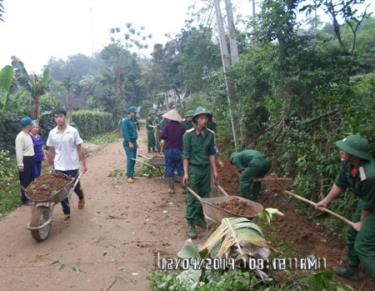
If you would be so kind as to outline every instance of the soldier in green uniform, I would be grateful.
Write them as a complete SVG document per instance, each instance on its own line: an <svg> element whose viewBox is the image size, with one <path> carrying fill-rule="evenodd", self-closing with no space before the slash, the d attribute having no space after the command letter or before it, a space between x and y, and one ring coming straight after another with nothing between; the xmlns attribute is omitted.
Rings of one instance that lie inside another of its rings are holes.
<svg viewBox="0 0 375 291"><path fill-rule="evenodd" d="M128 116L122 120L122 133L124 141L123 142L123 146L127 156L127 178L128 176L127 183L134 183L134 173L135 161L137 154L137 139L138 137L136 121L137 108L134 106L130 106L128 109Z"/></svg>
<svg viewBox="0 0 375 291"><path fill-rule="evenodd" d="M156 123L155 118L156 120L156 116L155 112L151 111L150 111L147 119L146 120L147 137L148 145L148 152L156 152L156 145L155 132L157 129Z"/></svg>
<svg viewBox="0 0 375 291"><path fill-rule="evenodd" d="M183 141L183 159L184 171L183 184L188 186L202 197L209 197L211 185L211 169L216 184L217 178L217 173L215 157L215 150L214 133L206 127L212 114L202 107L198 107L193 116L193 120L195 127L190 129L184 134ZM187 205L185 215L188 225L188 235L191 239L197 237L195 226L196 225L206 228L207 226L204 216L202 206L198 200L194 198L192 194L188 191L186 199Z"/></svg>
<svg viewBox="0 0 375 291"><path fill-rule="evenodd" d="M186 131L187 130L188 130L194 127L194 125L192 119L194 112L193 110L188 110L190 111L187 111L185 115L185 119L182 124L183 124L183 125Z"/></svg>
<svg viewBox="0 0 375 291"><path fill-rule="evenodd" d="M156 141L157 152L159 152L160 153L162 149L161 148L160 139L160 135L165 125L165 121L162 117L163 113L164 115L165 113L166 112L162 111L156 116L155 120L155 124L157 127L155 131L155 135Z"/></svg>
<svg viewBox="0 0 375 291"><path fill-rule="evenodd" d="M360 262L366 267L371 278L375 281L375 163L372 159L370 152L370 146L367 140L359 135L351 135L336 143L340 150L341 159L343 163L340 171L336 178L333 186L327 196L322 200L316 204L316 208L321 209L327 207L329 203L348 188L358 197L358 203L354 214L352 220L355 224L348 232L347 238L348 258L346 265L333 267L333 272L339 275L352 280L360 280L358 269Z"/></svg>
<svg viewBox="0 0 375 291"><path fill-rule="evenodd" d="M248 199L255 201L257 198L261 189L261 182L254 182L254 178L264 177L269 171L271 167L271 161L262 153L258 151L249 149L240 152L236 152L231 155L230 159L232 164L234 164L239 172L241 173L240 182L240 190L243 196Z"/></svg>

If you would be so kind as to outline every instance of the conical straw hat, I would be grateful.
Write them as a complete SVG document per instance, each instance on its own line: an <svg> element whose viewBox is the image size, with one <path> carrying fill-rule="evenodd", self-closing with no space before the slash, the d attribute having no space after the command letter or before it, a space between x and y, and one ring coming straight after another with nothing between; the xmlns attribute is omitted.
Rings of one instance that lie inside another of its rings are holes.
<svg viewBox="0 0 375 291"><path fill-rule="evenodd" d="M162 117L167 119L170 120L176 121L178 122L182 122L182 119L180 115L177 111L176 109L173 109L169 111L163 115L162 116Z"/></svg>

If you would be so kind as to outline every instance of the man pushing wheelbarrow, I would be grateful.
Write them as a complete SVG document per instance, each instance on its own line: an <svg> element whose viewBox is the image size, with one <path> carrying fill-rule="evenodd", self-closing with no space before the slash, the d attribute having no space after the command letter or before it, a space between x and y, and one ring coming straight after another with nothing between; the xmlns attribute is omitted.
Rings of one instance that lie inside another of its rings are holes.
<svg viewBox="0 0 375 291"><path fill-rule="evenodd" d="M65 174L73 178L77 178L81 162L82 166L82 172L85 173L87 168L83 146L83 141L81 138L77 129L67 124L66 119L66 111L63 109L57 109L54 114L55 121L57 126L50 131L47 142L48 150L48 161L49 171L52 172L53 168L57 172ZM79 181L78 181L74 189L75 192L79 198L78 209L83 209L85 204L84 194ZM65 198L61 203L66 220L70 219L70 207L68 198Z"/></svg>

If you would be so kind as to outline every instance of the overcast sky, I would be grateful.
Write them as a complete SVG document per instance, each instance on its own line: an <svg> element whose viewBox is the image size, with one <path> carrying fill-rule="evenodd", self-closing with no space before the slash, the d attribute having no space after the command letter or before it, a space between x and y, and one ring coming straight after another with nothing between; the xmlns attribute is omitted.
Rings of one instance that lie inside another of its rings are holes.
<svg viewBox="0 0 375 291"><path fill-rule="evenodd" d="M29 72L39 72L42 66L47 63L51 56L62 58L78 53L89 55L102 49L110 41L109 31L111 27L124 27L125 22L131 22L136 26L145 26L147 32L153 35L151 42L166 42L165 33L176 33L183 27L189 4L194 2L190 0L64 0L5 0L4 4L5 8L4 23L0 23L0 67L10 63L10 55L15 55L21 59Z"/></svg>
<svg viewBox="0 0 375 291"><path fill-rule="evenodd" d="M150 49L154 43L166 43L165 33L175 34L182 28L187 17L188 6L194 3L200 4L201 0L4 0L5 9L4 22L0 22L0 68L11 63L10 56L15 55L23 61L29 73L34 72L39 73L42 68L52 56L65 59L71 55L79 53L90 55L101 50L110 40L110 27L124 27L125 23L132 22L136 27L145 26L147 33L151 33L153 37L150 42ZM250 0L232 0L234 8L242 15L249 15L251 11ZM371 6L370 11L375 11L375 5ZM325 16L321 18L328 20Z"/></svg>

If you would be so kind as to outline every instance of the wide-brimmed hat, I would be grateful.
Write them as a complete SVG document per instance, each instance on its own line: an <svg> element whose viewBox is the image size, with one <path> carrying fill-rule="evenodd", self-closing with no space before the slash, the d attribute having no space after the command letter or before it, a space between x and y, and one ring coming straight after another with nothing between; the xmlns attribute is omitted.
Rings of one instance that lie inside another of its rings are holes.
<svg viewBox="0 0 375 291"><path fill-rule="evenodd" d="M370 145L367 139L359 135L350 135L342 140L336 142L336 145L343 151L352 155L353 156L366 160L371 160L371 152Z"/></svg>
<svg viewBox="0 0 375 291"><path fill-rule="evenodd" d="M201 106L198 106L193 115L193 122L196 122L196 118L197 120L198 116L203 115L207 115L210 121L212 118L212 113L205 108Z"/></svg>
<svg viewBox="0 0 375 291"><path fill-rule="evenodd" d="M162 115L162 117L167 119L170 120L176 121L178 122L182 122L182 119L180 115L176 109L173 109L169 111Z"/></svg>

